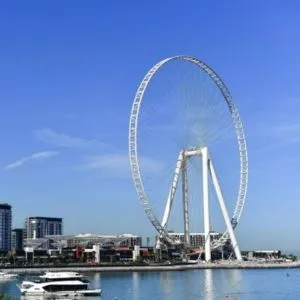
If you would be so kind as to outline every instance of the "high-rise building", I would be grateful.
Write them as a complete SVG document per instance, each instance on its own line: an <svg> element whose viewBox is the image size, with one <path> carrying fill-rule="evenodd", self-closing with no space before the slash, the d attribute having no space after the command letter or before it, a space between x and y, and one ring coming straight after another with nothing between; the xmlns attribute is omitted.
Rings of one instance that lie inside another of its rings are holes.
<svg viewBox="0 0 300 300"><path fill-rule="evenodd" d="M12 230L11 235L11 249L14 249L16 251L22 251L23 249L24 230L23 228L22 228L16 228Z"/></svg>
<svg viewBox="0 0 300 300"><path fill-rule="evenodd" d="M12 219L12 215L11 206L8 204L0 204L0 251L9 251L11 248L11 233Z"/></svg>
<svg viewBox="0 0 300 300"><path fill-rule="evenodd" d="M42 217L28 217L25 221L25 238L28 239L32 239L43 238L48 235L62 235L63 233L63 223L62 218Z"/></svg>

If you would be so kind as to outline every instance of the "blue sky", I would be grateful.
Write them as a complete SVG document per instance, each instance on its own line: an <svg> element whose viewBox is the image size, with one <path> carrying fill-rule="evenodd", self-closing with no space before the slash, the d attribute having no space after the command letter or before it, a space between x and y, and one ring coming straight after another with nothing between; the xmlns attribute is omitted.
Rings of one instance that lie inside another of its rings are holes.
<svg viewBox="0 0 300 300"><path fill-rule="evenodd" d="M128 168L127 149L128 120L134 95L140 81L149 68L160 59L177 54L188 54L199 57L213 67L222 77L231 91L243 119L248 140L250 172L247 203L238 231L238 238L243 248L267 248L300 249L300 242L297 238L300 231L299 214L300 208L299 171L300 123L299 119L300 99L299 76L300 26L298 1L226 1L189 1L184 3L179 1L90 1L86 3L79 1L18 1L13 3L2 3L0 11L1 62L0 75L1 130L0 135L2 142L0 162L1 201L13 204L13 226L21 226L25 217L30 215L59 216L64 217L66 233L81 232L115 233L132 232L146 236L155 234L138 203ZM148 157L149 173L161 169L154 159Z"/></svg>

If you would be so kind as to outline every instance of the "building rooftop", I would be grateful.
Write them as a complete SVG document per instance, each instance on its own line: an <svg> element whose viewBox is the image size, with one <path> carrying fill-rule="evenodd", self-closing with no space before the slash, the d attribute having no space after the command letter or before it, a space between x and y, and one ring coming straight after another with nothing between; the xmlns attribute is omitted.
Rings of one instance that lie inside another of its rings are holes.
<svg viewBox="0 0 300 300"><path fill-rule="evenodd" d="M168 232L168 235L172 236L175 235L183 236L185 234L181 232L180 233L176 232ZM202 236L206 235L203 233L191 232L188 234L193 235L204 235ZM210 232L210 235L218 235L222 233L216 232Z"/></svg>
<svg viewBox="0 0 300 300"><path fill-rule="evenodd" d="M56 221L62 221L62 218L56 217L49 217L35 216L31 216L27 218L30 220L35 219L41 220Z"/></svg>
<svg viewBox="0 0 300 300"><path fill-rule="evenodd" d="M2 204L0 204L0 209L11 209L11 205L10 205L6 203Z"/></svg>
<svg viewBox="0 0 300 300"><path fill-rule="evenodd" d="M112 242L115 243L119 243L125 241L129 238L133 237L137 237L137 236L129 234L115 235L103 235L91 233L79 233L81 234L67 235L50 235L46 236L46 238L54 240L57 242L60 242L70 240L78 240L82 242L95 241L96 241L100 244L107 244Z"/></svg>
<svg viewBox="0 0 300 300"><path fill-rule="evenodd" d="M140 237L140 236L127 233L123 233L125 234L121 234L120 236L130 238L136 238Z"/></svg>

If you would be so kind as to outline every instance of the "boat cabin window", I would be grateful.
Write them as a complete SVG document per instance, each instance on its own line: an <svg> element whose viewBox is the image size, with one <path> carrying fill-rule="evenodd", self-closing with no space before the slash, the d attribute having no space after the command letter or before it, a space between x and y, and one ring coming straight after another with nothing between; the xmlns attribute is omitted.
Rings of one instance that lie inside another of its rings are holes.
<svg viewBox="0 0 300 300"><path fill-rule="evenodd" d="M31 284L23 284L22 288L27 289L31 288L33 285Z"/></svg>
<svg viewBox="0 0 300 300"><path fill-rule="evenodd" d="M48 285L44 287L44 291L45 290L48 292L53 292L66 291L70 291L87 290L87 289L88 286L84 284L80 285L81 284L72 284L68 285Z"/></svg>
<svg viewBox="0 0 300 300"><path fill-rule="evenodd" d="M54 278L45 278L44 281L47 282L60 281L64 281L69 280L67 281L72 280L78 280L78 277L66 277L68 278L64 277L56 277L58 278L52 277Z"/></svg>

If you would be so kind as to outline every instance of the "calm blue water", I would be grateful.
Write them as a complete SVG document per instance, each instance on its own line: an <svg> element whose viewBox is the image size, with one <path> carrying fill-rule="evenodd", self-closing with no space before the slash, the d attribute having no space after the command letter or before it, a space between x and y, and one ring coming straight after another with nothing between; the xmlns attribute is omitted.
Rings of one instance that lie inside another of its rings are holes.
<svg viewBox="0 0 300 300"><path fill-rule="evenodd" d="M296 269L284 270L194 270L175 272L157 272L141 273L137 272L129 273L99 273L87 274L92 286L101 288L103 292L101 300L115 300L115 296L119 300L193 300L197 299L210 300L217 300L221 299L232 300L278 300L289 299L294 300L300 299L300 269ZM7 293L12 296L21 297L16 286L16 281L9 282L0 282L0 293Z"/></svg>

